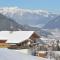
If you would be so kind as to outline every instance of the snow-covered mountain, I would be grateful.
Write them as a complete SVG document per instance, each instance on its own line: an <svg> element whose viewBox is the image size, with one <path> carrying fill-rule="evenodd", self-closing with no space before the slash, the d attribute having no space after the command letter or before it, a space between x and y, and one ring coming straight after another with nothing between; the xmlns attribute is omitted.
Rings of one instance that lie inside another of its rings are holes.
<svg viewBox="0 0 60 60"><path fill-rule="evenodd" d="M60 40L60 15L56 17L47 23L43 28L48 30L48 31L52 33L53 36L49 36L50 38L54 38L56 40Z"/></svg>
<svg viewBox="0 0 60 60"><path fill-rule="evenodd" d="M60 29L60 16L57 16L57 17L47 23L43 28L48 29Z"/></svg>
<svg viewBox="0 0 60 60"><path fill-rule="evenodd" d="M19 24L13 20L9 18L8 18L5 16L1 14L0 15L0 31L15 31L20 30L24 30L24 27L20 24Z"/></svg>
<svg viewBox="0 0 60 60"><path fill-rule="evenodd" d="M44 26L47 22L55 18L58 14L46 11L47 10L38 10L28 9L24 9L17 7L2 7L4 8L0 8L0 13L2 13L4 15L9 17L10 18L11 18L20 24L26 24L32 26L36 27L34 26L39 27L40 27Z"/></svg>

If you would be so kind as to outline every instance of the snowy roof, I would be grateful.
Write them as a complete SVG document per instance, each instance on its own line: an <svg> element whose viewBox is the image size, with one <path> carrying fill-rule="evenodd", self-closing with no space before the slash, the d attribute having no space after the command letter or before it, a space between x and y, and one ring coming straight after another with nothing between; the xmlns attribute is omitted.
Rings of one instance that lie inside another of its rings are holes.
<svg viewBox="0 0 60 60"><path fill-rule="evenodd" d="M15 31L11 33L8 38L7 43L18 43L23 41L27 39L30 39L28 38L32 36L30 35L32 35L34 31Z"/></svg>
<svg viewBox="0 0 60 60"><path fill-rule="evenodd" d="M49 60L47 59L38 57L25 54L23 54L18 51L12 50L1 48L0 49L0 60ZM2 55L1 53L2 51Z"/></svg>
<svg viewBox="0 0 60 60"><path fill-rule="evenodd" d="M8 39L9 33L8 31L0 31L0 40L7 40Z"/></svg>
<svg viewBox="0 0 60 60"><path fill-rule="evenodd" d="M31 38L31 35L35 32L33 31L12 31L14 32L8 31L1 31L0 34L0 39L4 39L5 40L6 38L8 44L9 43L18 43L23 41L29 38L30 36Z"/></svg>

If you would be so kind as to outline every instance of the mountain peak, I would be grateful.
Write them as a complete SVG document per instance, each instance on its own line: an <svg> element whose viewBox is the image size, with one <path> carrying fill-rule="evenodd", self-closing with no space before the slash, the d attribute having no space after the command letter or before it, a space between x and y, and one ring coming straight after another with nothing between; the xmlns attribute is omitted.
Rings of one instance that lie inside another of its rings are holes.
<svg viewBox="0 0 60 60"><path fill-rule="evenodd" d="M36 9L35 10L33 9L25 9L17 7L4 7L0 8L0 13L1 13L5 14L9 12L9 13L13 13L20 12L23 14L27 12L30 13L35 14L42 15L46 17L48 17L49 13L47 10L43 10L39 9L40 10Z"/></svg>

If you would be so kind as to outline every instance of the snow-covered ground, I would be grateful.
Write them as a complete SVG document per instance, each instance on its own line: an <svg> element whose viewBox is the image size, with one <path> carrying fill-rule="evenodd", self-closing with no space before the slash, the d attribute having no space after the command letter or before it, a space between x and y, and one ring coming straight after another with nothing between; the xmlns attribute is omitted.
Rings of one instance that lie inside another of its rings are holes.
<svg viewBox="0 0 60 60"><path fill-rule="evenodd" d="M0 49L0 60L50 60L48 59L38 57L25 54L21 53L18 51L6 49L4 48L5 49L1 48Z"/></svg>

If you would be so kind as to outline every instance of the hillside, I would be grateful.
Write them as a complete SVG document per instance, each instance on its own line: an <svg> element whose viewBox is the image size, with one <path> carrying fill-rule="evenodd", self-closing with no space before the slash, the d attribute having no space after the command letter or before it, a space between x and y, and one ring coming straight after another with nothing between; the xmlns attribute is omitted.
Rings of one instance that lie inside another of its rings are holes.
<svg viewBox="0 0 60 60"><path fill-rule="evenodd" d="M57 17L47 23L43 28L48 29L60 29L60 16L57 16Z"/></svg>
<svg viewBox="0 0 60 60"><path fill-rule="evenodd" d="M8 18L5 16L1 14L0 15L0 31L8 31L6 30L10 31L23 30L23 26L17 23L13 20L9 18Z"/></svg>

